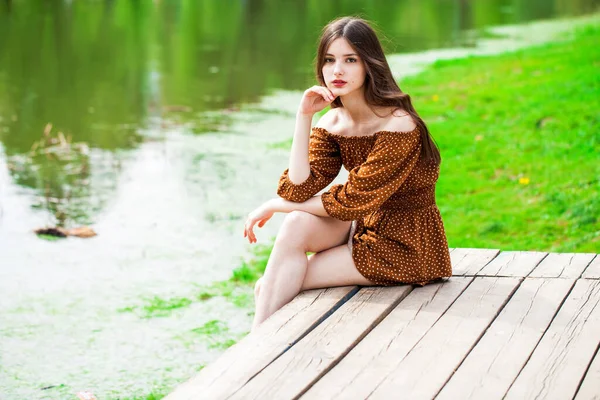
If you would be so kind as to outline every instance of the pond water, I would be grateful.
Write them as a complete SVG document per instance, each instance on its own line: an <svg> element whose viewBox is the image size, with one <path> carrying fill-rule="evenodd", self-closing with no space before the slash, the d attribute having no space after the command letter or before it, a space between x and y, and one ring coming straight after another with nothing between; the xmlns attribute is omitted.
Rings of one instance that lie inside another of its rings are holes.
<svg viewBox="0 0 600 400"><path fill-rule="evenodd" d="M303 89L314 84L312 68L316 41L323 25L338 15L357 14L373 21L386 36L385 47L396 77L412 73L435 59L494 52L551 39L555 33L568 28L575 22L542 23L513 29L512 25L542 19L578 16L596 11L600 1L376 1L299 2L259 1L67 1L37 2L4 0L0 6L0 294L0 398L63 398L85 388L109 398L149 392L152 387L179 382L223 352L188 334L213 319L225 320L232 336L248 331L251 317L246 311L218 299L191 305L164 317L147 319L117 310L142 304L150 298L193 297L199 286L228 278L250 247L242 236L242 222L246 213L275 194L277 179L287 164L287 151L269 146L287 140L293 132L294 116ZM33 234L35 228L56 225L70 227L89 225L99 234L95 238L46 241ZM276 234L281 214L256 233L261 244Z"/></svg>

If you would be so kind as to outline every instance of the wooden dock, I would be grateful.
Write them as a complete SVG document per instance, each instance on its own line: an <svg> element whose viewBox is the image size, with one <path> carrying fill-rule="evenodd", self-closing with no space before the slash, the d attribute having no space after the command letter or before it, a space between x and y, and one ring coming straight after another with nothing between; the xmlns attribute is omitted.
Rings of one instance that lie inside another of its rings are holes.
<svg viewBox="0 0 600 400"><path fill-rule="evenodd" d="M569 399L584 400L600 398L600 257L596 254L498 251L491 249L450 249L454 276L444 282L418 287L408 285L392 287L343 287L303 292L262 324L260 328L230 348L218 359L165 398L169 400L196 399L411 399Z"/></svg>

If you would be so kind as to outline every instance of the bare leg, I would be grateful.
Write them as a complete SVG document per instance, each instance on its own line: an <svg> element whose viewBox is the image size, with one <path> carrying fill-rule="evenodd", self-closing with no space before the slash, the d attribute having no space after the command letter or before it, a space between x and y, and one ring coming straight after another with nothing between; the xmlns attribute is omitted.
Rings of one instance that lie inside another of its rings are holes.
<svg viewBox="0 0 600 400"><path fill-rule="evenodd" d="M351 252L347 244L344 244L309 256L307 272L302 286L302 290L352 285L370 286L375 284L360 274L354 263Z"/></svg>
<svg viewBox="0 0 600 400"><path fill-rule="evenodd" d="M350 226L350 222L342 221L327 217L321 217L299 211L295 211L287 215L278 234L263 277L255 288L256 308L252 330L285 304L292 300L300 291L305 277L308 265L307 251L317 252L338 246L347 241Z"/></svg>
<svg viewBox="0 0 600 400"><path fill-rule="evenodd" d="M260 290L263 278L259 278L255 284L254 292L255 304L257 303L259 294L260 294Z"/></svg>

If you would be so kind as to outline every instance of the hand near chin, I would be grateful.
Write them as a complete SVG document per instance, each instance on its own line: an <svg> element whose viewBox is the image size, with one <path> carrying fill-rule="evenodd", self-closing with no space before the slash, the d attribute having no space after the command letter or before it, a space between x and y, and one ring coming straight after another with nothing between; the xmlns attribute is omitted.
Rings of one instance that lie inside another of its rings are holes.
<svg viewBox="0 0 600 400"><path fill-rule="evenodd" d="M322 110L332 102L334 101L336 97L328 88L321 86L313 86L305 91L301 100L299 108L299 113L311 115L316 113Z"/></svg>

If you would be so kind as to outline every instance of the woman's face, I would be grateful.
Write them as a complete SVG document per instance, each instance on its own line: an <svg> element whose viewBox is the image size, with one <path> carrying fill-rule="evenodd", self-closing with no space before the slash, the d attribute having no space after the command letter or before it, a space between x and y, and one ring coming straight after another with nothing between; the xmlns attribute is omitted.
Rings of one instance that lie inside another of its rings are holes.
<svg viewBox="0 0 600 400"><path fill-rule="evenodd" d="M332 42L326 52L322 72L327 88L336 96L342 96L352 92L362 87L364 83L366 75L366 70L363 62L358 55L345 38L338 38Z"/></svg>

